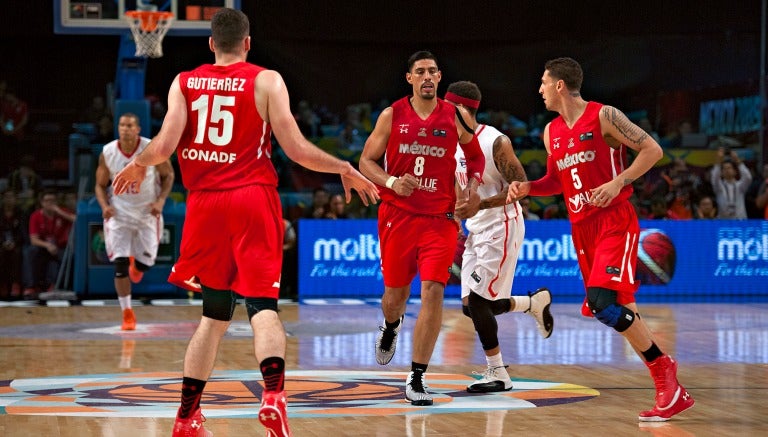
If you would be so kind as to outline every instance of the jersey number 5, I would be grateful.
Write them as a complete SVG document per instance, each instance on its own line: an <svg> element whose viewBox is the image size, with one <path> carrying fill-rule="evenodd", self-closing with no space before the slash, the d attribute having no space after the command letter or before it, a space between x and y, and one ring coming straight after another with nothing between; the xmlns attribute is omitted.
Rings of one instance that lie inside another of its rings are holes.
<svg viewBox="0 0 768 437"><path fill-rule="evenodd" d="M213 95L213 102L209 117L209 95L201 95L198 99L191 103L191 107L193 111L197 112L197 131L194 142L201 145L204 141L207 129L207 138L210 143L217 146L226 146L232 139L234 119L233 113L225 108L235 106L235 96L227 96ZM219 124L210 127L209 124Z"/></svg>
<svg viewBox="0 0 768 437"><path fill-rule="evenodd" d="M577 168L572 168L571 171L571 175L573 183L574 188L579 189L583 188L582 187L582 183L578 174L577 173Z"/></svg>

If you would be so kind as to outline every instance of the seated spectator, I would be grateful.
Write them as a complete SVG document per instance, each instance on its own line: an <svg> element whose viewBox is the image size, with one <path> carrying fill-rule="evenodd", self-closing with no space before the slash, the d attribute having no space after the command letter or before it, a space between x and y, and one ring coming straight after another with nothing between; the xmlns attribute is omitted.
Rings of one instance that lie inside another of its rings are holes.
<svg viewBox="0 0 768 437"><path fill-rule="evenodd" d="M731 150L729 155L730 159L726 159L726 153L724 148L719 148L717 153L718 161L712 168L711 177L711 181L715 195L718 208L718 218L735 219L746 219L747 215L745 203L745 194L752 180L752 176L749 170L741 161L738 155L735 151Z"/></svg>
<svg viewBox="0 0 768 437"><path fill-rule="evenodd" d="M667 202L664 197L660 196L655 196L651 199L650 206L650 212L647 218L650 219L678 219L674 214L670 212L668 207Z"/></svg>
<svg viewBox="0 0 768 437"><path fill-rule="evenodd" d="M285 228L284 232L283 249L283 256L282 271L280 283L280 297L283 298L295 299L297 296L297 274L298 268L297 247L297 235L293 225L290 220L283 219Z"/></svg>
<svg viewBox="0 0 768 437"><path fill-rule="evenodd" d="M530 211L530 198L526 197L518 201L521 206L523 216L525 220L540 220L540 217L536 214Z"/></svg>
<svg viewBox="0 0 768 437"><path fill-rule="evenodd" d="M34 206L38 196L42 189L42 179L34 168L34 157L31 155L24 155L21 159L19 167L10 174L9 178L9 188L15 192L17 197L19 206L25 214L29 214Z"/></svg>
<svg viewBox="0 0 768 437"><path fill-rule="evenodd" d="M670 218L679 219L692 219L694 214L693 195L693 187L688 183L684 183L681 185L677 186L673 193L669 202L668 214Z"/></svg>
<svg viewBox="0 0 768 437"><path fill-rule="evenodd" d="M80 121L87 123L91 123L97 126L103 116L108 116L111 121L112 115L105 103L105 99L100 96L94 96L89 107L83 110L80 116Z"/></svg>
<svg viewBox="0 0 768 437"><path fill-rule="evenodd" d="M328 212L325 214L325 218L334 219L343 219L348 218L346 211L345 212L346 205L344 197L342 194L335 194L330 197Z"/></svg>
<svg viewBox="0 0 768 437"><path fill-rule="evenodd" d="M306 208L303 217L308 219L315 218L324 218L328 211L329 195L328 191L321 187L317 187L313 192L313 198L312 205Z"/></svg>
<svg viewBox="0 0 768 437"><path fill-rule="evenodd" d="M0 127L2 131L4 140L3 142L10 146L18 145L23 140L26 127L29 117L29 110L26 102L20 99L15 95L11 93L6 93L2 106L0 109Z"/></svg>
<svg viewBox="0 0 768 437"><path fill-rule="evenodd" d="M647 117L642 117L638 122L638 126L651 136L657 143L661 143L661 139L658 133L654 129L650 121Z"/></svg>
<svg viewBox="0 0 768 437"><path fill-rule="evenodd" d="M675 129L671 131L661 140L660 144L662 147L677 148L681 147L682 143L683 136L694 132L692 123L688 120L683 120L676 125Z"/></svg>
<svg viewBox="0 0 768 437"><path fill-rule="evenodd" d="M297 111L294 116L301 132L307 138L316 138L321 136L321 128L320 130L321 122L320 117L314 112L309 103L305 100L301 100L298 104Z"/></svg>
<svg viewBox="0 0 768 437"><path fill-rule="evenodd" d="M697 204L695 215L695 219L713 219L717 218L717 209L714 198L710 196L705 195L700 198Z"/></svg>
<svg viewBox="0 0 768 437"><path fill-rule="evenodd" d="M19 298L21 294L22 270L22 249L24 242L24 233L26 228L22 211L18 206L14 190L6 189L2 195L2 214L0 214L0 258L0 299Z"/></svg>
<svg viewBox="0 0 768 437"><path fill-rule="evenodd" d="M356 128L351 124L345 124L337 137L337 142L336 146L338 150L358 151L362 151L367 137L365 133Z"/></svg>
<svg viewBox="0 0 768 437"><path fill-rule="evenodd" d="M45 191L41 197L41 207L32 213L29 222L29 231L30 245L24 250L24 265L23 269L24 281L24 299L36 299L40 291L51 290L55 284L58 272L69 237L69 233L75 219L75 214L60 207L56 193L52 191Z"/></svg>

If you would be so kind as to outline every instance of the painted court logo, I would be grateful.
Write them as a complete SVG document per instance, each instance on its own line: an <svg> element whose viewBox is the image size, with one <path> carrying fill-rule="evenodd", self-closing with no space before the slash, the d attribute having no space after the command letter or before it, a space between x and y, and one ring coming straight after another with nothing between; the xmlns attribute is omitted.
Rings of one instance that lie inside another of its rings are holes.
<svg viewBox="0 0 768 437"><path fill-rule="evenodd" d="M571 384L530 380L513 380L514 388L506 393L468 394L465 387L473 381L472 377L459 374L428 374L427 381L434 395L435 405L428 407L414 407L404 400L403 384L407 374L396 372L356 371L288 371L285 380L290 416L295 418L353 416L369 416L418 413L452 413L532 408L583 401L600 395L596 390ZM175 417L178 406L181 378L180 373L164 372L88 375L21 379L0 381L0 414L29 415L55 415L105 417ZM207 417L256 418L263 390L261 374L257 371L227 371L214 373L206 387L201 403Z"/></svg>

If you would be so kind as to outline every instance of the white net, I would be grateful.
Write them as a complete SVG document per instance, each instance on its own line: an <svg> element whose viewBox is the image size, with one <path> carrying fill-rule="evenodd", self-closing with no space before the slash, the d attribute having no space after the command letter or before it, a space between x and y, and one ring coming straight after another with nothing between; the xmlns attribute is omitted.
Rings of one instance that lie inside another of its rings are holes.
<svg viewBox="0 0 768 437"><path fill-rule="evenodd" d="M135 56L147 56L153 58L158 58L163 56L162 47L162 41L170 27L173 17L171 13L167 12L145 11L128 11L125 16L130 28L136 47Z"/></svg>

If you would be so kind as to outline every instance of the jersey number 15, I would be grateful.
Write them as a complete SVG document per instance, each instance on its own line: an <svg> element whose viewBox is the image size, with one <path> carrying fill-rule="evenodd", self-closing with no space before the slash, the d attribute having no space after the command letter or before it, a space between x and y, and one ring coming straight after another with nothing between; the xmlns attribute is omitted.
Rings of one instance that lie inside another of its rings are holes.
<svg viewBox="0 0 768 437"><path fill-rule="evenodd" d="M210 143L217 146L225 146L229 144L232 138L234 119L233 113L225 108L235 106L235 96L228 96L214 95L209 117L209 95L201 95L198 99L191 103L191 107L193 111L197 112L197 130L194 142L198 144L202 144L205 138L207 129L207 138ZM213 127L208 125L213 123Z"/></svg>

